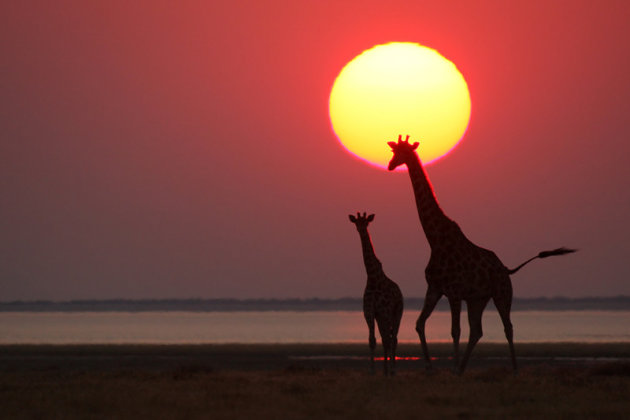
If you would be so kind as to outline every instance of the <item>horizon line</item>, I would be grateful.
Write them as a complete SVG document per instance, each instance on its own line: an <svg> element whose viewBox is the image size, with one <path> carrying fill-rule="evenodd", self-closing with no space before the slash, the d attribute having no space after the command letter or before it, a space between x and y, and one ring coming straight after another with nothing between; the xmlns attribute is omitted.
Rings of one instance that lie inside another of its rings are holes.
<svg viewBox="0 0 630 420"><path fill-rule="evenodd" d="M284 297L286 298L272 297L241 298L233 297L197 297L177 298L173 297L161 298L83 298L57 299L22 299L0 300L0 305L4 304L19 303L76 303L83 302L87 303L100 302L162 302L207 301L226 301L249 302L262 302L269 301L280 302L313 301L333 301L356 300L362 300L362 296L346 296L344 297ZM606 296L596 295L575 297L563 296L514 297L513 300L601 300L624 299L630 299L630 295L620 294ZM412 296L403 298L405 300L424 300L424 296Z"/></svg>

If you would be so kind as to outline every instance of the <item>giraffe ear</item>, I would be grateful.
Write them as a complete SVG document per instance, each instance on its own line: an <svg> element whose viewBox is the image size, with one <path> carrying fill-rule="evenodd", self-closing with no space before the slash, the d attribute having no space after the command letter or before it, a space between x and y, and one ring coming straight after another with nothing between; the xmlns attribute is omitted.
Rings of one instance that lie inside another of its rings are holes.
<svg viewBox="0 0 630 420"><path fill-rule="evenodd" d="M412 145L412 150L414 150L418 147L419 143L420 142L414 142Z"/></svg>
<svg viewBox="0 0 630 420"><path fill-rule="evenodd" d="M395 142L388 142L387 144L391 147L389 148L395 149L395 148L397 145L397 143Z"/></svg>
<svg viewBox="0 0 630 420"><path fill-rule="evenodd" d="M352 223L356 223L357 221L357 219L352 215L350 215L348 216L350 220Z"/></svg>
<svg viewBox="0 0 630 420"><path fill-rule="evenodd" d="M370 222L374 220L374 216L376 215L372 214L367 217L367 221Z"/></svg>

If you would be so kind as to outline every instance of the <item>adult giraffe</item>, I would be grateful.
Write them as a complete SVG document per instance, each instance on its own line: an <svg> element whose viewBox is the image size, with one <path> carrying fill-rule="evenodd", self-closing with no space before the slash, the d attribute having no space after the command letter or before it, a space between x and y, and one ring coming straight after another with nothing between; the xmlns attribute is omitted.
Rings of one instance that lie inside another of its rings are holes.
<svg viewBox="0 0 630 420"><path fill-rule="evenodd" d="M451 307L452 325L451 332L454 344L455 362L460 374L464 372L473 348L482 336L482 314L488 302L492 298L501 318L508 343L514 372L517 368L513 342L513 329L510 319L512 296L512 284L509 276L534 259L574 252L572 249L560 248L550 251L544 251L511 270L504 266L494 252L475 245L465 236L458 225L444 214L437 201L430 182L415 150L419 143L409 144L409 135L404 142L401 135L397 142L387 142L394 154L388 166L390 171L403 164L407 166L413 189L420 221L431 249L431 256L425 271L425 275L428 285L423 308L416 324L416 330L419 336L427 369L431 369L431 361L429 357L425 334L425 323L441 297L445 294ZM462 301L466 301L470 331L469 340L460 365L459 359L460 315Z"/></svg>

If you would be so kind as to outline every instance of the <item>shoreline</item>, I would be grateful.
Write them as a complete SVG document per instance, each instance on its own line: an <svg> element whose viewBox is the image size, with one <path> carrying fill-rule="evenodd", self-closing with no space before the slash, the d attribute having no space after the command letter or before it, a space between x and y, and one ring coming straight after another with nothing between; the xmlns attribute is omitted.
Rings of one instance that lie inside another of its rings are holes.
<svg viewBox="0 0 630 420"><path fill-rule="evenodd" d="M190 366L203 369L240 371L263 370L280 370L293 367L325 369L364 369L368 362L369 354L367 343L309 343L303 344L102 344L43 345L25 344L0 345L0 371L28 371L50 369L62 371L87 370L104 371L137 369L144 370L166 370ZM538 365L554 365L608 363L630 363L630 343L620 342L598 343L515 343L518 362L521 366ZM508 348L506 343L482 343L477 345L471 357L470 368L508 367ZM397 351L399 370L414 370L423 366L419 344L401 343ZM429 343L430 354L437 368L447 368L452 366L452 344L443 342ZM382 347L379 342L376 351L376 357L382 357ZM461 342L460 351L465 348L466 342Z"/></svg>
<svg viewBox="0 0 630 420"><path fill-rule="evenodd" d="M18 300L0 301L0 312L142 312L165 311L204 312L217 312L252 311L256 312L275 311L362 311L362 297L344 297L340 298L260 298L238 299L234 298L154 299L106 299L46 300ZM559 296L553 297L514 297L512 304L512 311L556 311L587 310L626 311L630 310L630 296L620 295L614 296L568 297ZM423 297L408 297L404 299L406 308L422 308L424 301ZM445 299L441 299L434 310L451 312L448 303Z"/></svg>

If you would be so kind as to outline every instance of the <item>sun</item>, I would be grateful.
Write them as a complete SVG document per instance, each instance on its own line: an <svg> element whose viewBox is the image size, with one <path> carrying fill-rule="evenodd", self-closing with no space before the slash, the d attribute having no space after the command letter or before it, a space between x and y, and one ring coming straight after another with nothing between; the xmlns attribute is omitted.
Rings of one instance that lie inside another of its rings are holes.
<svg viewBox="0 0 630 420"><path fill-rule="evenodd" d="M350 153L378 167L385 168L392 154L386 142L396 139L399 134L408 135L420 144L418 152L423 164L428 164L445 155L457 145L465 133L470 119L471 103L466 81L455 65L435 50L416 43L404 42L394 42L376 46L363 52L352 60L341 70L332 87L329 102L330 120L334 131L342 144Z"/></svg>

